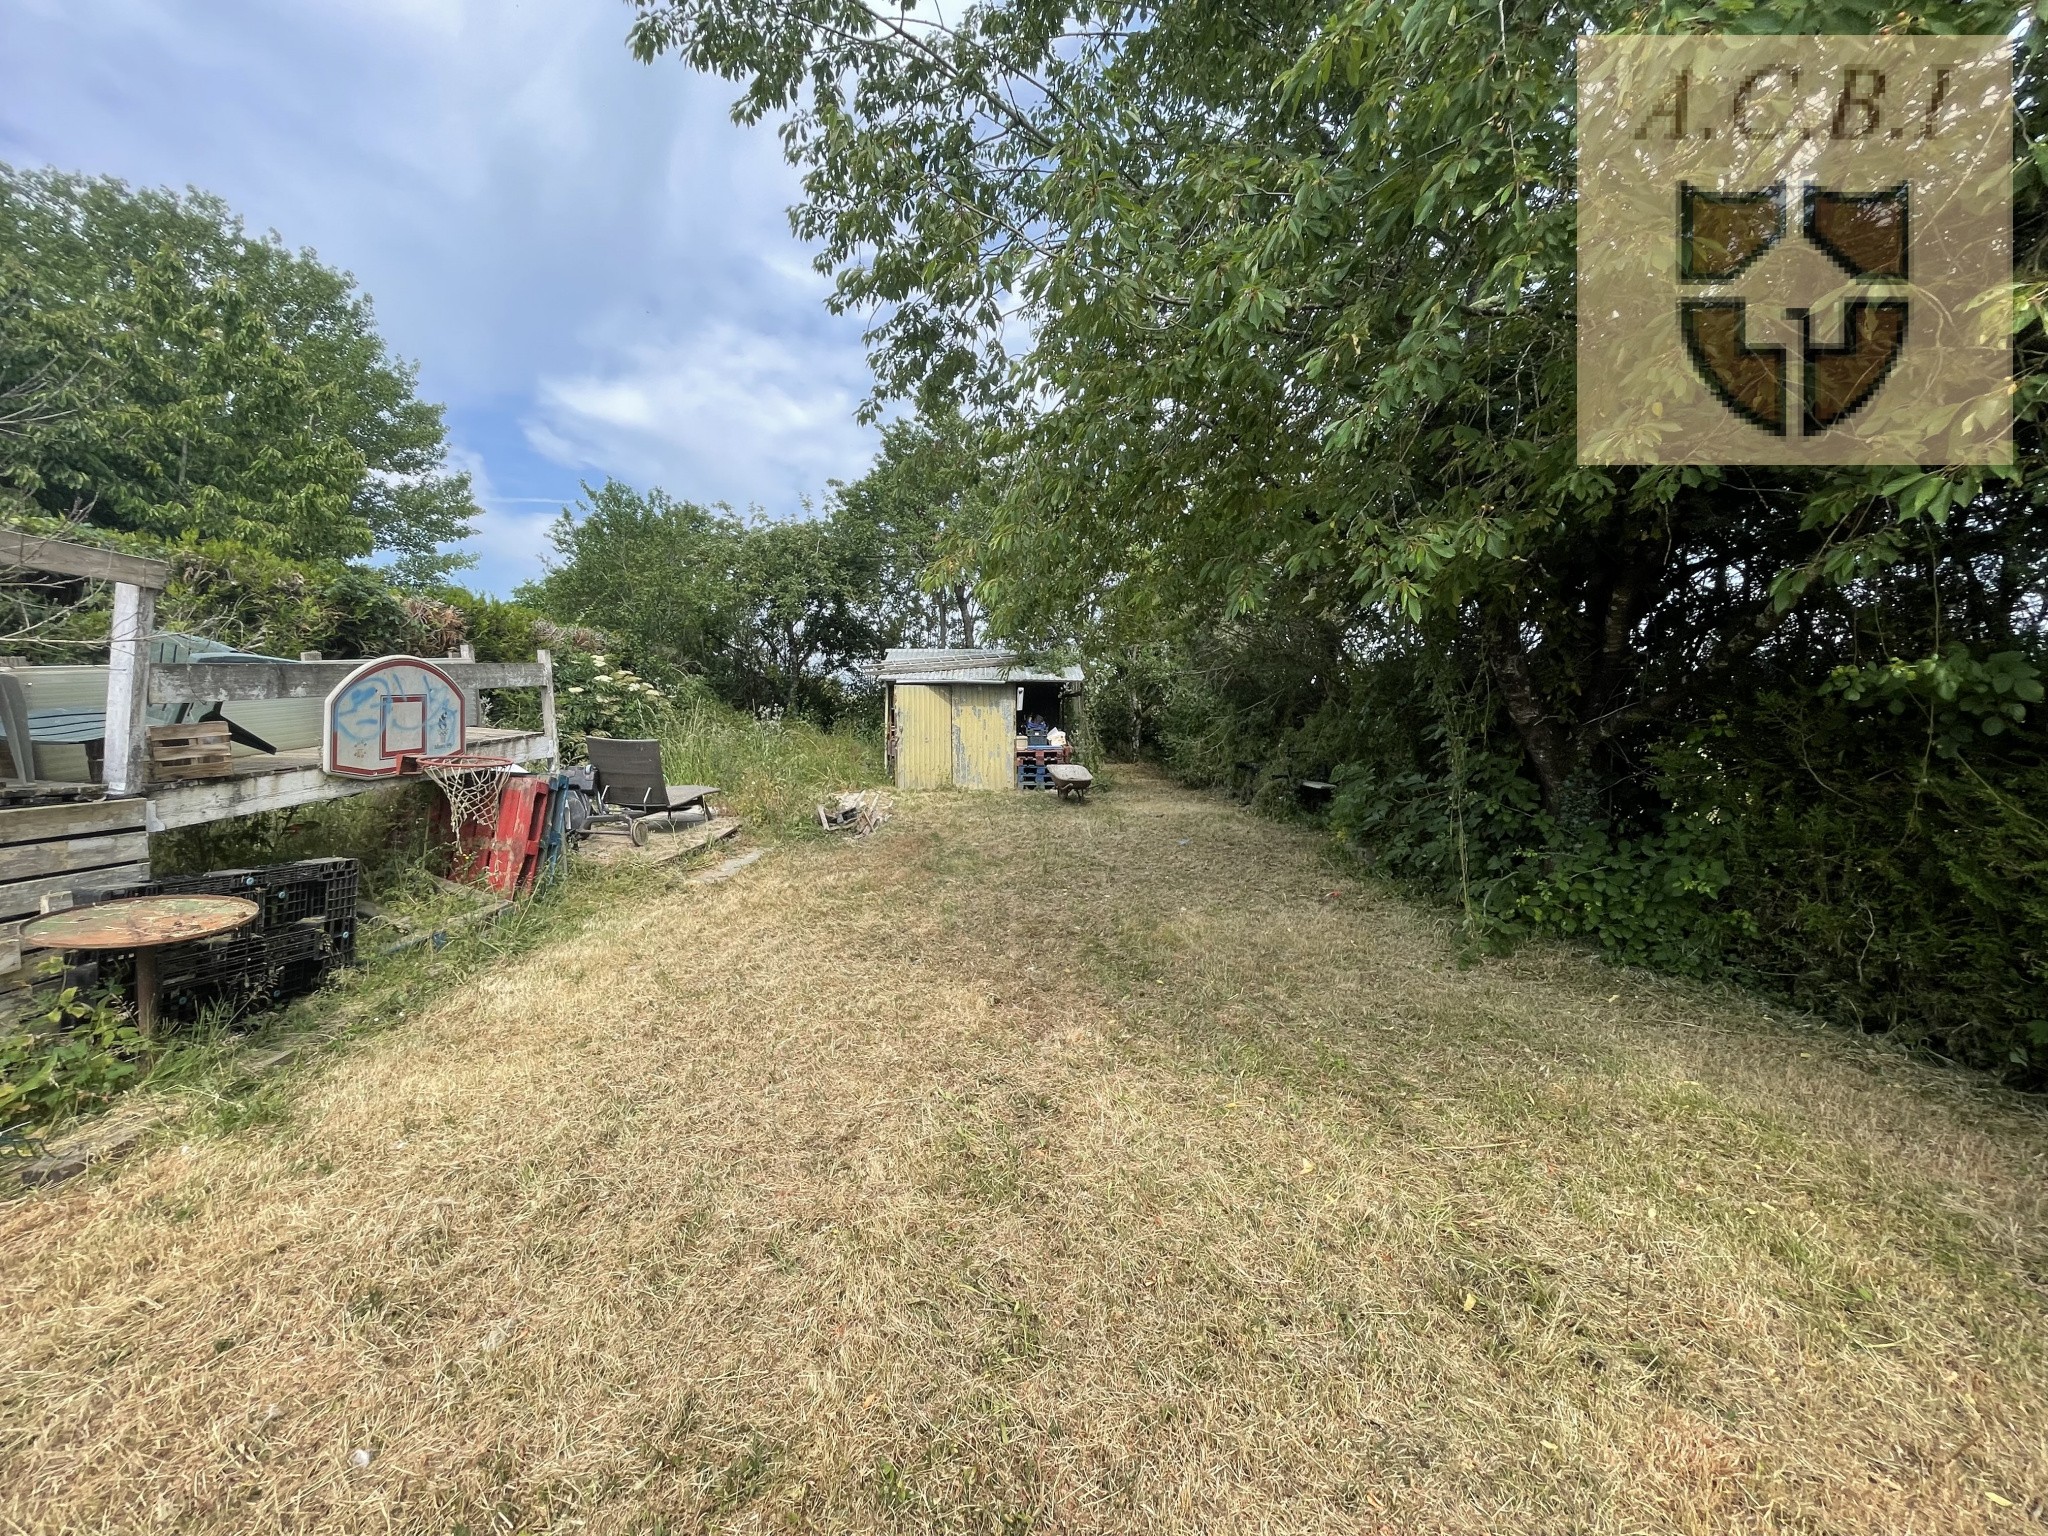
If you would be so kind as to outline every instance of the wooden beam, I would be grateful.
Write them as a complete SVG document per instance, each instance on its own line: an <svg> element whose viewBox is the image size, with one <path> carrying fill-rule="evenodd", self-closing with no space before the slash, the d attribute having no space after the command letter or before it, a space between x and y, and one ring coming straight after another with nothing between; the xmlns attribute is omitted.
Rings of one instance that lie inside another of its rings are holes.
<svg viewBox="0 0 2048 1536"><path fill-rule="evenodd" d="M228 702L270 699L325 698L361 661L269 662L163 664L150 669L149 703L158 704ZM505 663L434 660L432 664L447 674L467 696L480 689L545 687L548 674L541 662Z"/></svg>
<svg viewBox="0 0 2048 1536"><path fill-rule="evenodd" d="M147 860L149 851L147 834L139 829L110 835L0 846L0 883Z"/></svg>
<svg viewBox="0 0 2048 1536"><path fill-rule="evenodd" d="M167 562L37 536L14 530L0 529L0 565L124 583L154 591L163 589L168 581L170 568Z"/></svg>
<svg viewBox="0 0 2048 1536"><path fill-rule="evenodd" d="M124 795L142 792L148 780L147 706L150 676L149 643L154 627L156 590L120 581L115 586L105 722L103 779L110 794Z"/></svg>
<svg viewBox="0 0 2048 1536"><path fill-rule="evenodd" d="M149 797L149 830L153 833L257 813L344 798L404 781L389 779L356 780L327 775L313 762L269 772L257 772L225 778L174 783L155 787ZM526 762L553 762L557 752L553 738L534 734L502 736L490 733L472 743L472 750Z"/></svg>
<svg viewBox="0 0 2048 1536"><path fill-rule="evenodd" d="M46 1012L54 1002L47 994L56 988L47 988L41 994L34 991L39 985L59 979L65 968L64 955L60 952L32 950L25 956L20 953L17 940L14 966L0 975L0 1019L13 1019L27 1013Z"/></svg>
<svg viewBox="0 0 2048 1536"><path fill-rule="evenodd" d="M464 721L466 729L480 726L483 722L483 714L481 694L477 688L472 687L464 690ZM450 653L447 660L464 663L475 663L474 646L469 643L462 643L458 650Z"/></svg>
<svg viewBox="0 0 2048 1536"><path fill-rule="evenodd" d="M536 663L543 671L541 704L543 734L552 742L558 743L557 724L557 707L551 651L542 648L536 652Z"/></svg>
<svg viewBox="0 0 2048 1536"><path fill-rule="evenodd" d="M0 809L0 844L10 845L143 829L147 806L140 797Z"/></svg>
<svg viewBox="0 0 2048 1536"><path fill-rule="evenodd" d="M150 878L150 865L144 861L17 882L0 887L0 921L38 914L44 895L121 889L148 882Z"/></svg>

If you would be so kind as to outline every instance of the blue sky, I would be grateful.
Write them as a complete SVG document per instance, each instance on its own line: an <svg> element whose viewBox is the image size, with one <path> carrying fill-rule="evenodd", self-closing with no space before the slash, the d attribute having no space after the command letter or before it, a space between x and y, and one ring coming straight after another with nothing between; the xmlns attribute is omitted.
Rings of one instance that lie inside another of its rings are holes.
<svg viewBox="0 0 2048 1536"><path fill-rule="evenodd" d="M735 88L671 61L640 66L623 46L631 11L618 0L5 0L0 5L0 159L217 192L249 221L356 274L393 349L420 364L422 395L445 403L458 462L473 472L486 515L472 584L501 594L538 569L546 524L586 479L619 478L687 498L800 516L803 498L866 468L876 437L852 418L869 384L856 320L827 314L826 285L786 226L797 183L770 128L740 129L726 115Z"/></svg>

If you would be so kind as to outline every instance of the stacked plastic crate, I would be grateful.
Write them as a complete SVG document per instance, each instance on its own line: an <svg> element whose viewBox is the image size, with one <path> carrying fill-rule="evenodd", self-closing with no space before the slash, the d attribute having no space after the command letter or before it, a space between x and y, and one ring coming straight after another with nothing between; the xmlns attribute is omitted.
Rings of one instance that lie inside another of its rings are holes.
<svg viewBox="0 0 2048 1536"><path fill-rule="evenodd" d="M214 940L163 948L158 959L162 1006L167 1012L190 1016L210 1003L225 1001L239 1006L277 1001L311 991L332 968L353 963L360 869L354 859L326 858L266 867L170 878L135 888L127 894L210 894L242 896L259 904L260 918L243 929Z"/></svg>

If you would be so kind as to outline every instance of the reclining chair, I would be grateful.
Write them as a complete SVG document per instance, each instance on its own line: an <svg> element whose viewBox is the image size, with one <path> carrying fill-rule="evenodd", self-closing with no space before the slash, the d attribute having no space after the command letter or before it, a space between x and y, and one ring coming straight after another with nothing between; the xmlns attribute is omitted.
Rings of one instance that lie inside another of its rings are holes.
<svg viewBox="0 0 2048 1536"><path fill-rule="evenodd" d="M646 846L646 818L665 815L673 829L677 812L701 808L707 821L717 815L707 798L721 792L716 786L667 784L658 742L650 739L621 739L593 736L586 738L586 750L595 781L596 804L589 821L621 821L635 846Z"/></svg>

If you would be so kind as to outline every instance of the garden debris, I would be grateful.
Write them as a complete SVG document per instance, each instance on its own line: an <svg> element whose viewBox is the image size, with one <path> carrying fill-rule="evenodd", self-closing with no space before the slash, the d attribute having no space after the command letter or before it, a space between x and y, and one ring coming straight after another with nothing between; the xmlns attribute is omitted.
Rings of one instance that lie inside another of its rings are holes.
<svg viewBox="0 0 2048 1536"><path fill-rule="evenodd" d="M764 848L756 848L734 855L711 869L690 877L688 883L695 885L705 885L722 882L743 870L757 861L768 851Z"/></svg>
<svg viewBox="0 0 2048 1536"><path fill-rule="evenodd" d="M15 1176L22 1188L42 1187L64 1182L85 1172L88 1167L116 1159L128 1152L161 1125L184 1114L188 1106L177 1101L159 1101L119 1107L104 1114L84 1128L47 1144L41 1154L17 1166Z"/></svg>
<svg viewBox="0 0 2048 1536"><path fill-rule="evenodd" d="M490 892L434 876L433 883L447 894L460 897L472 904L469 909L435 921L432 927L422 926L407 918L378 910L359 899L357 905L358 914L401 930L402 937L381 946L379 953L390 955L427 944L438 950L447 942L455 930L494 920L515 907L515 901L494 897Z"/></svg>
<svg viewBox="0 0 2048 1536"><path fill-rule="evenodd" d="M599 864L634 862L657 864L672 863L732 837L743 829L745 823L733 817L721 817L715 820L690 826L675 834L651 838L648 846L638 847L623 838L592 839L577 849L578 858ZM650 830L660 833L659 826Z"/></svg>
<svg viewBox="0 0 2048 1536"><path fill-rule="evenodd" d="M821 803L816 807L820 828L830 831L850 831L856 836L864 835L874 830L889 818L891 806L887 793L876 790L861 792L842 792L831 803Z"/></svg>

